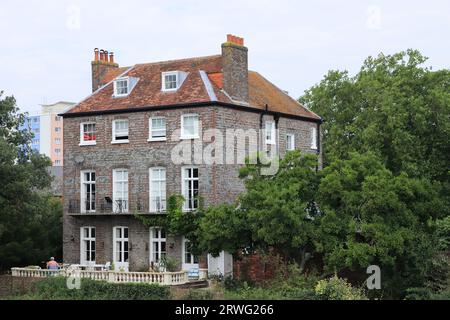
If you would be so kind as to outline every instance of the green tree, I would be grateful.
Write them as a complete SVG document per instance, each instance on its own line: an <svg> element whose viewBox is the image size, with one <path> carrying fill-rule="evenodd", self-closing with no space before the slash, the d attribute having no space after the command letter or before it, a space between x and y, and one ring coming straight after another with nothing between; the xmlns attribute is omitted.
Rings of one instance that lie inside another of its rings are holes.
<svg viewBox="0 0 450 320"><path fill-rule="evenodd" d="M52 198L45 190L50 186L51 178L46 168L52 164L49 159L32 151L29 146L33 135L27 130L19 130L20 125L24 123L25 115L19 112L13 97L2 98L2 92L0 92L0 179L1 183L0 194L0 271L11 267L32 264L37 264L46 259L51 255L61 256L62 228L61 220L62 210L60 202Z"/></svg>
<svg viewBox="0 0 450 320"><path fill-rule="evenodd" d="M380 54L377 58L368 57L358 73L352 77L345 71L330 71L319 84L306 91L299 100L326 119L323 125L323 145L326 165L335 159L348 159L351 151L362 153L370 151L381 157L387 168L395 174L405 172L411 177L425 177L446 183L450 182L450 101L450 70L433 71L429 68L423 66L426 60L418 51L410 50L391 55Z"/></svg>
<svg viewBox="0 0 450 320"><path fill-rule="evenodd" d="M395 297L401 296L406 288L423 285L436 251L433 222L441 215L445 208L445 204L439 196L439 184L434 185L426 179L410 178L405 173L395 176L373 153L363 154L351 153L348 160L337 160L324 169L317 196L317 200L325 213L320 219L319 236L315 245L318 251L323 254L325 270L330 273L335 271L342 272L348 271L361 280L366 277L365 270L370 265L379 265L382 270L384 295Z"/></svg>
<svg viewBox="0 0 450 320"><path fill-rule="evenodd" d="M316 171L317 157L311 154L303 156L298 151L288 152L285 158L281 161L277 175L260 175L262 164L247 164L240 172L240 176L244 181L247 191L240 196L236 205L223 205L210 207L206 210L199 223L199 234L200 247L206 251L216 254L225 249L231 253L240 250L251 252L258 250L266 253L271 247L287 259L295 259L303 267L309 258L312 251L314 232L316 225L314 221L315 215L314 195L318 185L318 176Z"/></svg>

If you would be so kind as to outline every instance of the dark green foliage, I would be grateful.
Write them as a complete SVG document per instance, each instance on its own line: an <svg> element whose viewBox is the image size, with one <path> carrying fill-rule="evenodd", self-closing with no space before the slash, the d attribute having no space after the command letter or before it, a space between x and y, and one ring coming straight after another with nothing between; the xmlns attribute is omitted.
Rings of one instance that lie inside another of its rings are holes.
<svg viewBox="0 0 450 320"><path fill-rule="evenodd" d="M359 73L352 77L346 72L330 71L319 84L308 90L300 100L326 119L323 125L323 141L326 163L330 163L334 159L348 159L351 151L362 153L371 151L380 156L387 168L395 174L404 172L413 177L425 177L443 182L449 182L450 152L450 70L432 71L422 65L427 61L418 51L409 50L392 55L380 54L377 58L370 57L365 61Z"/></svg>
<svg viewBox="0 0 450 320"><path fill-rule="evenodd" d="M436 222L436 226L437 230L436 231L439 243L439 249L443 251L450 251L450 215Z"/></svg>
<svg viewBox="0 0 450 320"><path fill-rule="evenodd" d="M309 155L301 156L298 150L287 154L284 159L280 161L278 174L272 176L260 174L261 164L248 164L240 171L240 177L244 180L247 190L239 197L237 205L221 205L207 208L199 223L200 241L200 247L212 253L216 254L225 249L230 252L245 249L248 253L257 250L264 252L271 247L284 256L297 260L302 266L307 262L313 243L313 237L316 226L314 219L315 211L311 209L314 199L314 194L317 190L319 180L315 168L317 161L316 155Z"/></svg>
<svg viewBox="0 0 450 320"><path fill-rule="evenodd" d="M423 284L425 280L425 274L436 251L432 236L433 231L428 222L437 218L445 208L435 187L426 180L409 178L406 174L395 176L372 154L360 155L352 152L350 160L337 160L323 170L318 195L318 201L326 214L321 219L319 237L317 238L316 247L318 251L323 253L325 266L328 271L349 269L353 272L363 274L368 265L375 264L381 267L383 274L383 282L387 291L384 295L397 296L406 288Z"/></svg>
<svg viewBox="0 0 450 320"><path fill-rule="evenodd" d="M0 194L0 270L4 270L14 266L35 265L47 260L51 256L62 258L62 226L61 222L62 214L62 207L59 200L53 199L45 190L50 186L51 178L47 170L51 163L47 157L32 152L29 146L33 135L26 130L20 132L19 127L24 121L26 115L18 113L13 96L2 99L0 91L0 179L1 183Z"/></svg>
<svg viewBox="0 0 450 320"><path fill-rule="evenodd" d="M212 300L213 298L213 294L207 289L191 289L181 298L184 300Z"/></svg>
<svg viewBox="0 0 450 320"><path fill-rule="evenodd" d="M135 284L129 283L119 284L93 280L89 279L81 279L81 284L80 289L67 289L67 278L59 277L52 277L37 282L35 291L32 298L36 299L51 300L161 300L170 298L170 291L169 287L155 284Z"/></svg>
<svg viewBox="0 0 450 320"><path fill-rule="evenodd" d="M409 288L406 290L406 294L405 299L408 300L430 300L432 297L432 293L430 289L426 288Z"/></svg>

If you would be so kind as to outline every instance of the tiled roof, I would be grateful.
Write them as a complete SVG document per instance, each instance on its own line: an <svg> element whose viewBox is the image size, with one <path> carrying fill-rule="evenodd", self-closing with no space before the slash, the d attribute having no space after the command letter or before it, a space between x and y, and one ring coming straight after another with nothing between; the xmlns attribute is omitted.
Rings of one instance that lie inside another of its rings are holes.
<svg viewBox="0 0 450 320"><path fill-rule="evenodd" d="M235 104L222 89L222 55L211 56L143 64L138 64L130 68L118 68L108 72L103 81L104 86L66 112L65 115L90 112L118 111L163 106L202 103L212 102L214 98L219 102L230 104ZM296 116L300 116L317 120L321 119L264 78L258 72L249 71L248 81L249 89L249 108L265 109L267 103L268 110ZM187 76L179 89L174 92L161 92L161 73L165 71L182 71L187 72ZM139 78L137 83L129 95L124 97L113 97L113 80L120 75ZM200 71L204 71L208 76L202 79ZM214 90L214 95L208 92L208 88ZM209 83L204 82L209 79Z"/></svg>

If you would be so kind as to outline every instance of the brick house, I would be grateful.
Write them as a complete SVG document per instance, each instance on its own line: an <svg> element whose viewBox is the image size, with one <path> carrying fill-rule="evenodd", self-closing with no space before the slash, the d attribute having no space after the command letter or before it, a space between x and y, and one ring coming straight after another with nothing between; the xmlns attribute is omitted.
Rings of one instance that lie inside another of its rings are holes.
<svg viewBox="0 0 450 320"><path fill-rule="evenodd" d="M187 269L198 266L211 269L230 270L231 256L224 252L220 261L208 255L197 257L189 253L189 240L183 237L167 234L160 227L148 228L135 218L134 213L153 215L164 214L167 198L173 194L182 194L185 199L184 210L196 210L199 195L206 205L233 202L244 187L238 176L238 169L243 165L236 160L239 149L237 138L231 136L232 142L218 146L212 154L216 156L221 153L230 161L209 161L201 157L212 143L210 130L216 130L214 142L225 139L227 130L259 133L253 138L249 134L241 147L249 155L250 144L270 154L282 154L291 149L320 154L320 117L307 109L256 72L248 70L248 51L241 38L230 35L222 46L222 53L218 55L135 65L131 67L120 67L114 60L113 53L96 49L92 69L92 94L64 113L64 193L63 238L64 262L87 264L112 262L116 268L143 271L156 264L165 256L177 258L180 268ZM178 160L180 146L188 151L188 156Z"/></svg>

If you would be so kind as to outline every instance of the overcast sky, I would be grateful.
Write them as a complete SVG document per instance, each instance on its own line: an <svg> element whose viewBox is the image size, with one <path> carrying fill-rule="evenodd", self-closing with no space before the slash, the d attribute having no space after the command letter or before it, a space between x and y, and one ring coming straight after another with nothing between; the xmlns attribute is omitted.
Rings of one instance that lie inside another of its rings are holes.
<svg viewBox="0 0 450 320"><path fill-rule="evenodd" d="M246 45L249 49L249 68L257 71L297 99L305 90L315 84L331 69L349 70L352 74L357 72L364 58L382 52L388 54L411 48L417 49L430 58L427 64L436 69L449 68L450 48L450 0L406 1L357 0L337 1L232 0L164 1L75 1L41 1L0 0L0 89L15 96L22 110L36 113L41 103L53 103L60 100L77 102L90 94L91 86L90 62L93 58L93 48L98 47L114 52L116 61L122 66L148 62L215 54L220 53L220 45L229 33L244 37Z"/></svg>

